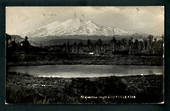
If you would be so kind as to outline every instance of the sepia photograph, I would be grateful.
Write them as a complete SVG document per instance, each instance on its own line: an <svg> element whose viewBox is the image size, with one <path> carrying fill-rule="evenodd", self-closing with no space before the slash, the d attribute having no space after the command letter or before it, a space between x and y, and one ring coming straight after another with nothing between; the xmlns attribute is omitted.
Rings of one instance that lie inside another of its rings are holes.
<svg viewBox="0 0 170 111"><path fill-rule="evenodd" d="M6 103L9 104L163 104L164 102L164 6L45 6L27 7L8 6L6 9L6 78Z"/></svg>

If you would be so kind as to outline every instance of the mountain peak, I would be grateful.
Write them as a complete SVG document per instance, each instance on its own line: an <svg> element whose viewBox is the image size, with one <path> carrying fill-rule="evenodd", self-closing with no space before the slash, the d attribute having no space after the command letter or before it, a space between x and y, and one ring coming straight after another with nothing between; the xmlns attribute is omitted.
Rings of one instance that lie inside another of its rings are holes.
<svg viewBox="0 0 170 111"><path fill-rule="evenodd" d="M37 29L32 32L28 33L28 36L32 37L36 37L53 36L70 35L87 35L85 36L100 35L108 36L117 35L126 35L130 33L119 28L110 27L102 26L97 24L91 20L87 20L84 15L79 16L79 17L75 14L73 18L60 23L61 22L55 21L51 23L41 27Z"/></svg>

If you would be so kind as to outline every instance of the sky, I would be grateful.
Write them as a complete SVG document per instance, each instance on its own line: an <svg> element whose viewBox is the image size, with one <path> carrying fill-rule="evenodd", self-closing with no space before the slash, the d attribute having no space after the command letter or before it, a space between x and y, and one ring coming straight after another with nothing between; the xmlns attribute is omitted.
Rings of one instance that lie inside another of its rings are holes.
<svg viewBox="0 0 170 111"><path fill-rule="evenodd" d="M81 16L83 15L86 19L91 20L97 24L105 26L117 27L130 32L139 33L144 33L156 35L163 35L164 33L164 7L162 6L112 6L100 7L96 6L88 7L80 7L76 6L68 7L61 7L55 6L57 7L41 7L43 6L35 7L17 7L9 6L11 7L6 7L6 33L11 34L20 35L24 35L24 34L32 31L44 25L46 25L53 22L58 21L59 23L65 21L65 20L73 18L76 13L77 16Z"/></svg>

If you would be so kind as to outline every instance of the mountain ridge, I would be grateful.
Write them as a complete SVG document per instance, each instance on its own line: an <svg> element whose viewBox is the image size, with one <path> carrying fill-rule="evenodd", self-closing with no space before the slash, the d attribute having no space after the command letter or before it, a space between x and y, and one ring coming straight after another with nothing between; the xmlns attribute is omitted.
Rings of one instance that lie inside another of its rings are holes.
<svg viewBox="0 0 170 111"><path fill-rule="evenodd" d="M88 36L97 35L109 36L118 35L129 35L133 33L120 29L121 28L110 27L99 25L92 21L93 20L88 20L77 18L73 18L71 19L65 20L65 21L60 23L57 21L55 21L49 24L43 26L33 31L26 34L27 35L31 37L36 37L53 36L70 35L84 35Z"/></svg>

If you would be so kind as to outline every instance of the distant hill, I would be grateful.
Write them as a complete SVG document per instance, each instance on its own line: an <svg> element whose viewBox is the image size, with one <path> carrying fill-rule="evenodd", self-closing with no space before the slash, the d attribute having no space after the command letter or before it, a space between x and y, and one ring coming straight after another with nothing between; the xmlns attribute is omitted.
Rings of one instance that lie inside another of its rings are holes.
<svg viewBox="0 0 170 111"><path fill-rule="evenodd" d="M78 35L62 36L48 36L41 38L43 37L30 38L30 40L35 42L36 44L40 44L44 46L58 45L62 45L64 43L70 42L68 43L72 44L76 42L78 43L81 42L84 44L86 44L88 39L92 41L92 42L96 42L99 38L100 39L104 42L108 42L107 43L113 39L114 36L117 40L123 39L124 38L128 40L132 38L135 39L139 40L146 39L148 35L145 35L135 34L133 35L126 35L128 36L123 35L119 36L121 35L109 36L88 36ZM161 38L157 36L157 37L154 38Z"/></svg>
<svg viewBox="0 0 170 111"><path fill-rule="evenodd" d="M6 34L12 37L11 38L12 42L14 39L16 43L23 41L24 41L24 38L19 35L12 35ZM40 45L35 42L30 40L29 39L30 44L34 46L38 46Z"/></svg>
<svg viewBox="0 0 170 111"><path fill-rule="evenodd" d="M14 40L15 38L16 43L20 42L24 40L25 39L18 35L10 35L12 40Z"/></svg>

